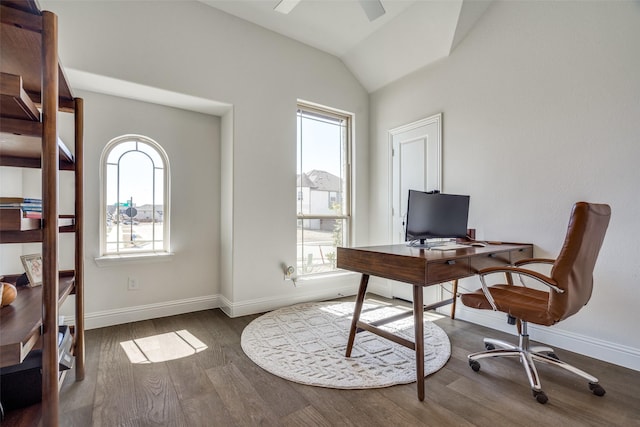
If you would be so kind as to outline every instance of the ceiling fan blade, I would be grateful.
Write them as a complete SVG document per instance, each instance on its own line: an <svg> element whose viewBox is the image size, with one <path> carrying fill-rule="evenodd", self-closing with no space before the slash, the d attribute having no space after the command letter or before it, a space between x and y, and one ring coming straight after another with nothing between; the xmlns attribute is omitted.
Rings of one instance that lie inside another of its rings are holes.
<svg viewBox="0 0 640 427"><path fill-rule="evenodd" d="M293 9L302 0L282 0L275 6L274 10L283 14L289 14Z"/></svg>
<svg viewBox="0 0 640 427"><path fill-rule="evenodd" d="M373 21L386 13L386 12L380 0L358 0L361 6L365 12L370 22Z"/></svg>

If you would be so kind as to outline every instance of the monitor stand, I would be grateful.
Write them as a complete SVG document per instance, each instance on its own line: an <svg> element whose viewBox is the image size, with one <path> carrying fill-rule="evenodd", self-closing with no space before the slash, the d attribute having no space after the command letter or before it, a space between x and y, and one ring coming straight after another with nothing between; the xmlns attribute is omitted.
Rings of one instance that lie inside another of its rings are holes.
<svg viewBox="0 0 640 427"><path fill-rule="evenodd" d="M426 239L414 240L406 242L407 246L425 249L429 249L433 247L440 246L444 245L451 242L455 243L455 239L438 238L436 239Z"/></svg>

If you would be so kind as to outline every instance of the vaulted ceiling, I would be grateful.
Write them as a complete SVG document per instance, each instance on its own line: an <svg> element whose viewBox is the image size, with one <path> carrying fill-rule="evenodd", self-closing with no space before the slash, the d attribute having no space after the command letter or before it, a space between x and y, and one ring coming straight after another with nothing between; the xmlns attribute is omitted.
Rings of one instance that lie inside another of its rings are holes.
<svg viewBox="0 0 640 427"><path fill-rule="evenodd" d="M400 78L449 55L472 28L493 0L380 0L386 12L373 21L369 20L359 1L353 0L303 0L293 1L294 7L287 15L274 10L281 0L199 0L205 4L321 50L340 58L368 91L372 92Z"/></svg>

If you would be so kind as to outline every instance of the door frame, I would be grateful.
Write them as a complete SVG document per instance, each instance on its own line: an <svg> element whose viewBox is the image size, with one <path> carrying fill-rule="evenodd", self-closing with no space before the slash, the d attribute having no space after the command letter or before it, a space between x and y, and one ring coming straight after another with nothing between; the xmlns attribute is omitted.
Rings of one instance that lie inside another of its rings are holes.
<svg viewBox="0 0 640 427"><path fill-rule="evenodd" d="M437 134L436 149L438 158L436 175L437 179L437 189L442 192L442 112L423 119L388 130L388 141L389 175L389 185L388 208L389 216L388 229L389 241L393 243L393 209L394 185L393 178L394 174L393 165L393 142L394 136L426 125L435 124L437 127Z"/></svg>

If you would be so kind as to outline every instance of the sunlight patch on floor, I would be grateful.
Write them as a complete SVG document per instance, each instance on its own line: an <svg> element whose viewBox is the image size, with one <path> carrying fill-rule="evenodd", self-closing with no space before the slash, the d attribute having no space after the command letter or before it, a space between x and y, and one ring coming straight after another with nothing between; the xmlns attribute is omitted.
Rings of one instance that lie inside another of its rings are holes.
<svg viewBox="0 0 640 427"><path fill-rule="evenodd" d="M412 304L406 301L397 299L389 300L378 299L374 297L367 297L364 302L364 306L362 310L362 316L363 318L370 314L383 310L385 311L387 316L394 316L403 313L413 313ZM344 301L336 301L337 304L319 308L321 310L327 312L339 317L346 317L351 318L353 314L352 310L344 312ZM432 310L424 311L424 319L431 321L439 320L447 316Z"/></svg>
<svg viewBox="0 0 640 427"><path fill-rule="evenodd" d="M187 357L204 350L208 348L206 345L187 330L180 330L172 332L126 341L120 343L132 364L140 364L157 363Z"/></svg>

